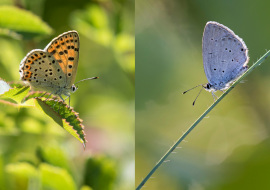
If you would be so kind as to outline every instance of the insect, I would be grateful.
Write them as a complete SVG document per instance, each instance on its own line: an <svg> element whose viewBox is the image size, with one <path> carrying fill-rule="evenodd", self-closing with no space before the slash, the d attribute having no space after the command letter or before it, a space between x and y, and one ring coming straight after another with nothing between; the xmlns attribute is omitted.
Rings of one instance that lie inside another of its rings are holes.
<svg viewBox="0 0 270 190"><path fill-rule="evenodd" d="M49 98L53 94L57 95L64 101L65 101L62 96L63 94L69 98L71 93L75 92L78 88L74 85L85 80L97 79L99 77L94 77L85 79L78 82L74 84L76 76L78 64L79 54L79 47L80 45L78 32L74 30L63 33L55 38L46 46L44 50L39 49L35 49L29 52L21 62L19 71L21 80L28 82L34 89L41 90L46 92L50 92Z"/></svg>
<svg viewBox="0 0 270 190"><path fill-rule="evenodd" d="M247 64L249 60L248 51L247 47L242 39L239 37L231 30L227 27L223 25L213 21L207 22L204 30L202 50L204 71L207 78L208 82L207 84L202 84L194 87L193 89L199 86L203 87L200 91L193 103L194 106L196 100L200 93L203 88L208 91L212 92L212 95L215 101L215 96L214 92L218 90L222 91L228 88L230 84L242 75L248 68ZM183 92L183 94L187 92L192 89Z"/></svg>

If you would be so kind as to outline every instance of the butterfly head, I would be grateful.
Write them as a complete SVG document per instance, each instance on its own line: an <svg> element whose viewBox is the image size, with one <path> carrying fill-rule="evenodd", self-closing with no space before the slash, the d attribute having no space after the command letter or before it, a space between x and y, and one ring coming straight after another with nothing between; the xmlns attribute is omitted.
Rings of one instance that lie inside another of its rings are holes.
<svg viewBox="0 0 270 190"><path fill-rule="evenodd" d="M74 85L76 84L83 81L88 80L94 79L98 79L98 77L94 77L85 79L82 80L77 82L70 87L67 91L70 93L70 92L73 93L78 89L78 86Z"/></svg>
<svg viewBox="0 0 270 190"><path fill-rule="evenodd" d="M212 85L209 83L208 82L205 86L203 85L202 85L204 89L211 92L213 89L213 85Z"/></svg>

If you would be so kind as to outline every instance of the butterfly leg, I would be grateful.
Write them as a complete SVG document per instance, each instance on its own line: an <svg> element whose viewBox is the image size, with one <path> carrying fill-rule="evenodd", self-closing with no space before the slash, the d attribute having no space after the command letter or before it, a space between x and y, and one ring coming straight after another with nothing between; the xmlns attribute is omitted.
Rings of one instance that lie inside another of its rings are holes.
<svg viewBox="0 0 270 190"><path fill-rule="evenodd" d="M48 97L47 97L45 101L47 101L53 93L50 93Z"/></svg>
<svg viewBox="0 0 270 190"><path fill-rule="evenodd" d="M68 97L69 99L69 108L70 106L70 95L66 95L68 96L63 100L65 101Z"/></svg>
<svg viewBox="0 0 270 190"><path fill-rule="evenodd" d="M48 92L46 92L39 97L42 97Z"/></svg>
<svg viewBox="0 0 270 190"><path fill-rule="evenodd" d="M63 101L64 103L65 101L60 94L59 96Z"/></svg>
<svg viewBox="0 0 270 190"><path fill-rule="evenodd" d="M57 95L60 92L60 90L57 90L56 92L52 92L52 93L51 92L47 99L46 100L53 94ZM56 105L56 102L53 104L52 108L54 109L55 106ZM59 95L60 98L63 98ZM56 96L55 96L56 97ZM54 99L54 98L53 99ZM59 110L58 111L59 111ZM59 113L59 112L58 113Z"/></svg>
<svg viewBox="0 0 270 190"><path fill-rule="evenodd" d="M211 92L214 100L215 102L216 100L217 99L219 98L213 93L215 92ZM216 99L215 99L215 98L216 98Z"/></svg>

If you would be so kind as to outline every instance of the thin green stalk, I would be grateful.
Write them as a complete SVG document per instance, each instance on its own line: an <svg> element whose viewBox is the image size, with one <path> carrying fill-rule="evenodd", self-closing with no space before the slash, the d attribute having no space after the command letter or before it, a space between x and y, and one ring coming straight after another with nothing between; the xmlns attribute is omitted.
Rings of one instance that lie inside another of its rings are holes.
<svg viewBox="0 0 270 190"><path fill-rule="evenodd" d="M236 81L230 86L228 90L227 90L205 111L189 128L177 141L164 155L158 162L137 187L136 190L140 190L148 180L158 168L167 158L174 150L185 138L197 125L203 119L229 92L245 77L258 66L270 55L270 51L269 51L266 53L254 64Z"/></svg>

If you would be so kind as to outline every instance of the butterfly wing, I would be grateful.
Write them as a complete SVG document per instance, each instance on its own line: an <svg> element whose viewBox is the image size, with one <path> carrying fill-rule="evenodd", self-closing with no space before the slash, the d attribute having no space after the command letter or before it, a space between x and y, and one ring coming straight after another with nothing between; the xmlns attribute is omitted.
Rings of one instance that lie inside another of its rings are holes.
<svg viewBox="0 0 270 190"><path fill-rule="evenodd" d="M50 55L54 57L59 64L66 76L66 88L70 88L74 83L76 76L78 64L79 54L79 36L77 32L75 31L69 31L60 35L52 40L43 51L47 51Z"/></svg>
<svg viewBox="0 0 270 190"><path fill-rule="evenodd" d="M247 70L247 64L249 60L248 54L248 50L243 40L233 33L234 32L225 26L216 22L210 22L207 23L204 30L203 41L203 61L205 73L208 80L211 85L213 85L216 90L219 90L225 87L227 83L229 83L234 80Z"/></svg>
<svg viewBox="0 0 270 190"><path fill-rule="evenodd" d="M21 80L26 81L27 81L35 88L46 91L55 93L62 88L63 88L66 82L66 76L62 69L58 64L56 59L47 52L43 50L33 50L27 54L25 58L21 61L20 66L20 70L19 70L21 78Z"/></svg>

